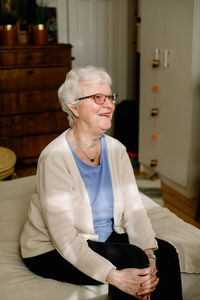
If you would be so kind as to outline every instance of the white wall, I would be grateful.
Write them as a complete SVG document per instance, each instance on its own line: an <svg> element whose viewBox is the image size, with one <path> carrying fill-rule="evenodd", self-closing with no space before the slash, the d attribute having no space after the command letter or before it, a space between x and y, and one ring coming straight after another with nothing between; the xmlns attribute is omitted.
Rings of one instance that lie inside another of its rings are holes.
<svg viewBox="0 0 200 300"><path fill-rule="evenodd" d="M119 96L119 101L126 99L135 99L135 52L136 46L134 43L136 33L134 30L134 11L136 8L136 0L45 0L47 5L57 7L58 37L58 42L63 43L70 43L73 45L72 54L75 58L73 62L73 66L82 66L92 64L105 67L110 74L113 80L113 91L117 92Z"/></svg>

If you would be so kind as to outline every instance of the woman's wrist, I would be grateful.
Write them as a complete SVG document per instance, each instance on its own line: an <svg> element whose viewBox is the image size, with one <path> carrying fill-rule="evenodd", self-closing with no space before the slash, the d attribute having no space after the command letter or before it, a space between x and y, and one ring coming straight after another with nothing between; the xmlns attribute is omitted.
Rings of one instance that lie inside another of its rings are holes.
<svg viewBox="0 0 200 300"><path fill-rule="evenodd" d="M156 254L150 253L146 255L148 256L147 257L155 260L156 262L157 259L155 255Z"/></svg>
<svg viewBox="0 0 200 300"><path fill-rule="evenodd" d="M146 249L143 251L147 254L146 255L150 254L154 254L154 249L150 248Z"/></svg>
<svg viewBox="0 0 200 300"><path fill-rule="evenodd" d="M154 253L154 249L148 248L150 249L145 249L144 251L149 259L154 259L156 262L156 257Z"/></svg>

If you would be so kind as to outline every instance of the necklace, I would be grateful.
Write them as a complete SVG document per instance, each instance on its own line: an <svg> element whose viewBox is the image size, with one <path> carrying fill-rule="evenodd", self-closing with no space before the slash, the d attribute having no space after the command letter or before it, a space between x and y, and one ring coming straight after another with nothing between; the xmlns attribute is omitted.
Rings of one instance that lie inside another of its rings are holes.
<svg viewBox="0 0 200 300"><path fill-rule="evenodd" d="M98 147L95 155L93 158L90 158L87 154L82 148L78 142L76 137L75 134L74 130L72 129L75 142L76 142L76 144L78 147L87 158L90 162L94 163L96 160L98 151Z"/></svg>

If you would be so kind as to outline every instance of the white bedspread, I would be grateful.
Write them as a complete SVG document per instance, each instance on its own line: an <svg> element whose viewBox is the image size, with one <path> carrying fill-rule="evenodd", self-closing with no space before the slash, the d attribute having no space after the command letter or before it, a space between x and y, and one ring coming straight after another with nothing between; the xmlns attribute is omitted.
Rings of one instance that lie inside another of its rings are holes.
<svg viewBox="0 0 200 300"><path fill-rule="evenodd" d="M32 176L4 182L0 182L0 300L82 300L87 299L98 300L103 300L107 299L107 285L95 286L78 286L49 279L45 279L38 276L29 271L24 265L21 259L19 249L19 238L22 228L27 216L27 212L29 204L29 195L35 191L35 176ZM181 259L181 268L183 272L200 272L200 259L198 251L200 243L200 231L192 226L182 221L166 209L161 208L145 195L141 194L145 206L152 221L152 223L158 237L170 241L177 249ZM200 276L195 274L182 274L183 286L184 300L200 300Z"/></svg>
<svg viewBox="0 0 200 300"><path fill-rule="evenodd" d="M167 241L171 243L177 250L179 254L179 258L180 262L181 272L190 273L200 273L200 230L192 225L188 224L171 212L166 208L161 207L149 201L149 198L143 194L142 197L145 208L146 207L147 211L152 223L153 228L156 233L156 237Z"/></svg>

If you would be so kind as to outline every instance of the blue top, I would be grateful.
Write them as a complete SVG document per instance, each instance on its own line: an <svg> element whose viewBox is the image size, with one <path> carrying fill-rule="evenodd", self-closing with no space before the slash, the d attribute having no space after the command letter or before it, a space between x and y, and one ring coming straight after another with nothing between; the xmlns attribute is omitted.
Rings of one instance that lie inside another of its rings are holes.
<svg viewBox="0 0 200 300"><path fill-rule="evenodd" d="M96 166L91 166L82 161L76 154L70 144L68 140L67 141L69 145L74 157L81 176L84 182L89 197L92 210L94 229L99 238L98 240L102 242L106 240L113 231L113 213L114 199L110 172L108 160L108 154L106 140L103 134L100 139L101 145L101 150L100 165Z"/></svg>

